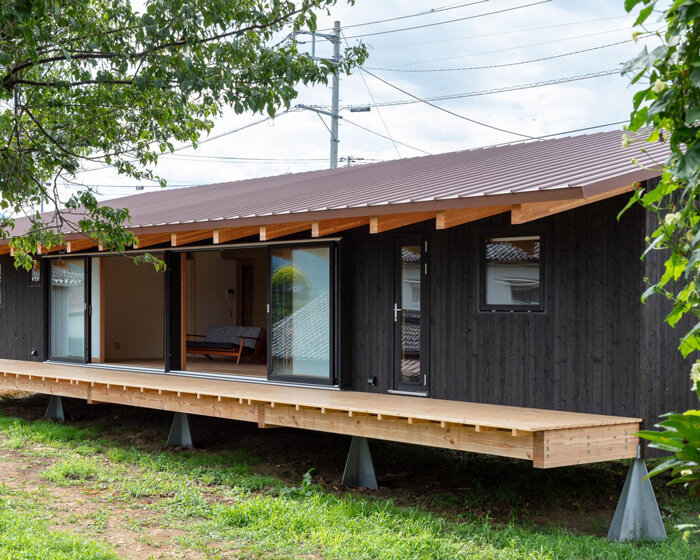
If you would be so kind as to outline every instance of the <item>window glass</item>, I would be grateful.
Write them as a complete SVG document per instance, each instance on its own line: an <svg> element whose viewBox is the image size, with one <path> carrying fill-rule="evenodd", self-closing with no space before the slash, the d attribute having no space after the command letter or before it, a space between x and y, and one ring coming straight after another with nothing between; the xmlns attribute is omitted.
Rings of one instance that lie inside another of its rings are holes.
<svg viewBox="0 0 700 560"><path fill-rule="evenodd" d="M270 307L272 331L271 336L271 375L297 376L329 379L331 374L330 345L331 298L330 279L330 250L327 246L306 248L276 248L271 251L271 298Z"/></svg>
<svg viewBox="0 0 700 560"><path fill-rule="evenodd" d="M540 236L524 236L522 237L494 237L486 239L485 255L486 259L485 284L485 307L491 309L541 309L540 246Z"/></svg>
<svg viewBox="0 0 700 560"><path fill-rule="evenodd" d="M85 266L83 258L78 260L51 260L50 289L50 354L52 358L59 358L73 360L83 360L85 355Z"/></svg>

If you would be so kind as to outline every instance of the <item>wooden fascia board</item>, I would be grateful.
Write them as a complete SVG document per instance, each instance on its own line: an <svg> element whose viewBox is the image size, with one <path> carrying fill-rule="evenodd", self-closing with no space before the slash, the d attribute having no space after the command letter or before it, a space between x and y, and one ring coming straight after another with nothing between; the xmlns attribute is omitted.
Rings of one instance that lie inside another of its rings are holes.
<svg viewBox="0 0 700 560"><path fill-rule="evenodd" d="M300 223L296 223L278 224L272 224L260 226L259 234L261 241L265 241L308 230L312 228L312 222L304 222Z"/></svg>
<svg viewBox="0 0 700 560"><path fill-rule="evenodd" d="M332 220L326 220L314 221L312 224L312 237L322 237L346 230L366 225L370 223L370 218L368 217L344 218Z"/></svg>
<svg viewBox="0 0 700 560"><path fill-rule="evenodd" d="M134 244L135 249L139 248L143 248L164 243L171 241L171 233L156 233L154 234L148 234L140 235L136 236Z"/></svg>
<svg viewBox="0 0 700 560"><path fill-rule="evenodd" d="M433 210L429 212L423 212L409 213L394 215L383 215L370 217L370 233L375 234L384 232L416 223L429 220L435 218L436 214Z"/></svg>
<svg viewBox="0 0 700 560"><path fill-rule="evenodd" d="M446 229L474 221L505 212L510 211L511 207L506 205L500 206L471 208L455 209L448 209L437 212L436 217L436 229L441 230Z"/></svg>
<svg viewBox="0 0 700 560"><path fill-rule="evenodd" d="M213 237L213 230L195 230L197 231L181 232L177 232L171 233L171 245L174 247L180 246L199 241Z"/></svg>
<svg viewBox="0 0 700 560"><path fill-rule="evenodd" d="M213 243L216 244L224 243L259 234L260 229L259 226L244 226L240 227L228 228L214 230L213 235Z"/></svg>
<svg viewBox="0 0 700 560"><path fill-rule="evenodd" d="M79 240L70 240L66 242L66 252L71 253L80 251L97 246L98 244L96 240L90 239L83 239Z"/></svg>
<svg viewBox="0 0 700 560"><path fill-rule="evenodd" d="M564 200L548 202L528 203L513 205L511 209L511 224L522 224L569 210L603 200L632 191L640 185L637 183L631 184L585 198L570 200Z"/></svg>

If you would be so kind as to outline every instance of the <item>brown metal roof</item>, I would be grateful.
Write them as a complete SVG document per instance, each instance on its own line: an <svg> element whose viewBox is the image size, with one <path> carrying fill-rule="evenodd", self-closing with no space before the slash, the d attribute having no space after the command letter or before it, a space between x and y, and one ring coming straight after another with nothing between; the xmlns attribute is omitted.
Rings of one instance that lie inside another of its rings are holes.
<svg viewBox="0 0 700 560"><path fill-rule="evenodd" d="M358 216L587 197L660 175L660 165L668 155L668 145L634 143L630 148L622 149L622 131L607 132L463 151L383 162L354 167L323 170L138 194L108 201L109 206L129 208L132 218L131 227L171 231L251 224L264 224L322 219L347 216ZM24 230L19 221L14 235ZM643 167L631 161L636 157Z"/></svg>

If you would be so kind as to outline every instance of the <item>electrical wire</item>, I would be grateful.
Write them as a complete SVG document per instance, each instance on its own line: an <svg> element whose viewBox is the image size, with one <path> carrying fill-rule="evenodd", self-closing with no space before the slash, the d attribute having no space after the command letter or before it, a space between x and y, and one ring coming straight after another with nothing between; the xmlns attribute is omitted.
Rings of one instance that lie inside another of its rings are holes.
<svg viewBox="0 0 700 560"><path fill-rule="evenodd" d="M571 82L592 79L611 75L620 74L620 70L616 69L608 70L576 76L561 78L533 83L470 92L466 92L426 98L421 98L405 91L365 69L360 69L397 90L413 98L393 101L380 102L375 105L365 103L344 106L343 109L347 109L351 110L359 107L376 106L382 107L406 105L418 103L428 103L434 101L440 101L496 94L500 93L530 89Z"/></svg>
<svg viewBox="0 0 700 560"><path fill-rule="evenodd" d="M468 67L421 69L394 68L388 67L362 67L369 70L392 72L417 73L446 72L475 70L492 69L516 66L555 59L580 54L633 42L631 39L626 40L569 52L533 59L515 62L491 65L476 66Z"/></svg>
<svg viewBox="0 0 700 560"><path fill-rule="evenodd" d="M450 20L419 25L403 28L381 31L370 33L348 36L347 39L360 38L367 38L367 37L407 31L431 27L473 19L517 10L537 5L551 2L553 0L540 0L535 2L484 13Z"/></svg>
<svg viewBox="0 0 700 560"><path fill-rule="evenodd" d="M505 129L476 120L454 112L434 104L428 99L424 99L417 96L379 77L367 70L361 69L362 72L365 72L370 75L389 86L405 94L414 99L413 103L417 102L424 103L434 108L466 121L484 127L524 138L532 139L530 135L523 134Z"/></svg>
<svg viewBox="0 0 700 560"><path fill-rule="evenodd" d="M343 121L349 124L366 131L372 134L385 139L389 140L398 144L422 153L426 155L432 155L432 153L396 140L389 137L350 120L344 117Z"/></svg>
<svg viewBox="0 0 700 560"><path fill-rule="evenodd" d="M464 36L452 38L396 44L382 45L365 45L374 50L411 47L430 44L449 42L453 42L481 38L485 38L534 31L539 31L592 23L622 19L630 19L630 27L634 19L628 15L603 18L573 22L543 26L501 31L492 33Z"/></svg>
<svg viewBox="0 0 700 560"><path fill-rule="evenodd" d="M384 23L417 17L426 15L430 15L442 12L489 2L492 0L476 0L478 1L467 2L463 2L431 9L411 14L378 20L348 25L344 26L344 29L349 29L359 27ZM327 28L319 31L328 31L333 28Z"/></svg>

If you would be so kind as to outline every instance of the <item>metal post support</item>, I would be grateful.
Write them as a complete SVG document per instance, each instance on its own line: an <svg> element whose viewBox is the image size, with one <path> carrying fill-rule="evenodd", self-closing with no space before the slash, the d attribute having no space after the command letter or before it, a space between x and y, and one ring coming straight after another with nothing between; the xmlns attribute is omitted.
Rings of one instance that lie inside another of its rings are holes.
<svg viewBox="0 0 700 560"><path fill-rule="evenodd" d="M61 396L51 395L49 399L48 405L45 414L45 419L61 422L65 422L65 415L62 402Z"/></svg>
<svg viewBox="0 0 700 560"><path fill-rule="evenodd" d="M339 133L338 129L339 97L339 76L340 54L341 29L339 21L335 21L333 32L333 56L332 61L334 68L332 83L331 131L330 158L330 168L337 168L338 160Z"/></svg>
<svg viewBox="0 0 700 560"><path fill-rule="evenodd" d="M620 498L608 534L608 539L621 542L633 540L664 540L667 536L650 479L645 478L648 474L644 459L637 457L632 465L627 475Z"/></svg>
<svg viewBox="0 0 700 560"><path fill-rule="evenodd" d="M376 490L378 487L370 451L367 439L362 437L353 436L350 447L342 480L342 485L347 487L354 488L361 486L371 490Z"/></svg>
<svg viewBox="0 0 700 560"><path fill-rule="evenodd" d="M166 445L168 447L180 447L190 449L194 447L189 416L187 413L175 412L173 420Z"/></svg>

